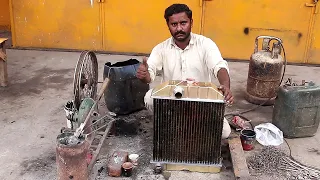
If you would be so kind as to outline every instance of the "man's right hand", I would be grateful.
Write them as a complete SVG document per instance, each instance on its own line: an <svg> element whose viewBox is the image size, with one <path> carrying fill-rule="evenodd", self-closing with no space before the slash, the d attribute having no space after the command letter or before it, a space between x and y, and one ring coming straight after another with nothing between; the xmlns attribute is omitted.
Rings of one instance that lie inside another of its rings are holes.
<svg viewBox="0 0 320 180"><path fill-rule="evenodd" d="M136 73L137 78L146 83L150 83L151 81L150 75L148 71L148 69L147 58L145 57L143 57L143 61L140 65L137 71L137 75Z"/></svg>

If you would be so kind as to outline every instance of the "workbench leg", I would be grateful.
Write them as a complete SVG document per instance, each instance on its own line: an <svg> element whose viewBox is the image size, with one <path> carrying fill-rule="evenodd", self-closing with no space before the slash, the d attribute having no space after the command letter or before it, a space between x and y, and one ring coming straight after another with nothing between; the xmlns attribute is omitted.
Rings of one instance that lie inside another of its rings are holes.
<svg viewBox="0 0 320 180"><path fill-rule="evenodd" d="M5 87L8 85L8 81L7 66L7 60L0 57L0 86ZM0 51L2 51L2 53L6 54L5 45L4 47L5 42L4 42L0 44Z"/></svg>

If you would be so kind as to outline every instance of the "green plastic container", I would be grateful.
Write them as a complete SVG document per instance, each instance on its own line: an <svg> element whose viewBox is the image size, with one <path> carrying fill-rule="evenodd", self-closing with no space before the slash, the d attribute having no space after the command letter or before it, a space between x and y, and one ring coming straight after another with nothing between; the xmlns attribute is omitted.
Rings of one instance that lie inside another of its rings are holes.
<svg viewBox="0 0 320 180"><path fill-rule="evenodd" d="M317 86L313 83L309 83L304 86L288 86L284 85L279 88L278 95L275 101L273 113L272 123L280 129L283 133L284 137L289 138L307 137L314 136L317 131L319 125L320 119L320 86Z"/></svg>

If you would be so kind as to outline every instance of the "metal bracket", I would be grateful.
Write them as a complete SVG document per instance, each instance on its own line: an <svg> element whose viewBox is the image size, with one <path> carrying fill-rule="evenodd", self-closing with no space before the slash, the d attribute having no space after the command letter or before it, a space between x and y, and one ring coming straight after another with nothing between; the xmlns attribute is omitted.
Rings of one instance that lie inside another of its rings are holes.
<svg viewBox="0 0 320 180"><path fill-rule="evenodd" d="M305 6L308 7L315 7L315 11L314 14L317 14L319 11L318 0L314 0L313 3L305 3Z"/></svg>
<svg viewBox="0 0 320 180"><path fill-rule="evenodd" d="M202 7L203 5L203 1L213 1L211 0L199 0L199 6Z"/></svg>

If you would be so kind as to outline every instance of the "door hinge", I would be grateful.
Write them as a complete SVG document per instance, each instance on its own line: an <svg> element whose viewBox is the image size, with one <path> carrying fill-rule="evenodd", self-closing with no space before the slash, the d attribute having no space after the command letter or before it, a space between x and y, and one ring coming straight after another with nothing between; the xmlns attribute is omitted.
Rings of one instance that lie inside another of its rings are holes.
<svg viewBox="0 0 320 180"><path fill-rule="evenodd" d="M203 1L213 1L211 0L199 0L199 4L201 8L203 5Z"/></svg>
<svg viewBox="0 0 320 180"><path fill-rule="evenodd" d="M313 13L317 14L319 11L318 0L313 0L313 3L305 3L305 6L308 7L315 7L315 12Z"/></svg>

